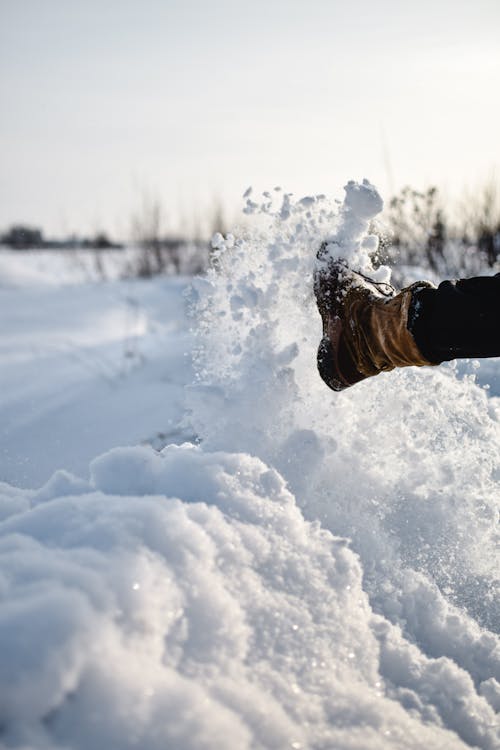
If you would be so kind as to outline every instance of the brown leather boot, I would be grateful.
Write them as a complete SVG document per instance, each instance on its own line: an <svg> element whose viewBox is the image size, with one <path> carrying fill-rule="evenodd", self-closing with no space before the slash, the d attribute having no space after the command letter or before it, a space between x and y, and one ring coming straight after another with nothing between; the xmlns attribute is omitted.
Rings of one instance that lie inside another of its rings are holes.
<svg viewBox="0 0 500 750"><path fill-rule="evenodd" d="M317 358L318 369L322 378L331 389L340 391L368 377L403 366L421 366L435 364L428 361L420 352L407 326L409 308L413 291L431 285L426 282L418 282L398 293L389 285L374 282L351 270L343 260L333 261L324 259L320 250L314 281L314 289L318 307L323 323L323 337L319 346Z"/></svg>

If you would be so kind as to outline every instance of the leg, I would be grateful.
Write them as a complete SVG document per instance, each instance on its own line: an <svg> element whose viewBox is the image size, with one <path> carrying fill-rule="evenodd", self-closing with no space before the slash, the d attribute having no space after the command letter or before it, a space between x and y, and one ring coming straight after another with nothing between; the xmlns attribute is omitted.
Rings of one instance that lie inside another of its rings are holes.
<svg viewBox="0 0 500 750"><path fill-rule="evenodd" d="M492 277L480 277L442 282L437 289L423 289L415 292L409 310L408 326L419 348L430 361L438 362L467 357L500 357L500 274Z"/></svg>

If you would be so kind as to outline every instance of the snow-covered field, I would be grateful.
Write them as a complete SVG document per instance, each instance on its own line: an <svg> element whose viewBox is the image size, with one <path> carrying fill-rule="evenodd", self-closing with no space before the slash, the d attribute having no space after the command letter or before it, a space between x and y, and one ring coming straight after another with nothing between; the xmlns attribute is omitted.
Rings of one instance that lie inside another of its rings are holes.
<svg viewBox="0 0 500 750"><path fill-rule="evenodd" d="M116 445L177 440L192 437L182 426L184 385L191 379L191 339L185 315L183 293L188 280L176 278L150 281L126 281L0 288L2 331L0 335L0 354L2 361L0 376L1 401L0 406L1 432L2 479L22 486L36 487L45 482L58 467L86 475L90 459Z"/></svg>
<svg viewBox="0 0 500 750"><path fill-rule="evenodd" d="M218 237L218 269L189 287L188 279L92 282L62 268L56 256L22 256L0 251L1 370L0 445L0 745L10 748L120 750L124 748L349 750L499 748L500 667L497 523L500 500L500 362L469 362L383 374L339 395L326 390L315 371L315 352L321 329L311 292L312 257L320 239L333 235L364 268L374 241L366 237L367 219L378 208L350 191L347 212L319 197L296 202L277 192L278 208L248 198L247 211L261 215L259 226L239 241Z"/></svg>

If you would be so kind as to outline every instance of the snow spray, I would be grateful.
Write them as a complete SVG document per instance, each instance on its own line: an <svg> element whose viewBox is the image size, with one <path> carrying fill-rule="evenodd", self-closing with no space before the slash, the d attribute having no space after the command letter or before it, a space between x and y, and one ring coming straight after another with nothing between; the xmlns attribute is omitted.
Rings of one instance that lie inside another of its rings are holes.
<svg viewBox="0 0 500 750"><path fill-rule="evenodd" d="M480 668L478 678L489 676L488 654L481 645L478 627L499 631L498 590L495 583L495 539L500 491L500 427L495 407L471 376L458 377L454 364L426 369L409 368L379 375L339 394L332 394L320 380L315 367L316 350L321 336L321 323L312 294L312 272L317 250L326 240L331 257L344 257L352 267L381 281L390 281L390 269L377 262L378 237L370 233L371 222L384 206L377 189L366 180L346 184L344 202L329 202L323 194L296 199L278 190L257 200L247 193L245 212L259 218L257 228L213 239L216 267L195 284L198 343L196 354L197 381L189 393L193 421L204 445L211 449L229 448L257 456L281 472L306 517L349 539L364 567L364 585L375 609L402 627L409 638L425 645L432 655L456 655L459 643L467 641L471 649L457 661ZM454 632L446 634L446 617L454 618ZM426 612L424 619L418 613L417 602Z"/></svg>

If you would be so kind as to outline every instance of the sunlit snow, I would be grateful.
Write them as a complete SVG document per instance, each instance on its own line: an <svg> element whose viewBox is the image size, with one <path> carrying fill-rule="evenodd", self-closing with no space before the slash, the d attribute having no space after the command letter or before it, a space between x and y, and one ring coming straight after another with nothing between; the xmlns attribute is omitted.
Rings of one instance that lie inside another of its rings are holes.
<svg viewBox="0 0 500 750"><path fill-rule="evenodd" d="M60 749L311 749L495 748L499 745L500 671L497 527L500 492L499 362L389 372L337 395L325 388L314 367L321 326L310 287L315 253L323 239L369 273L376 240L368 235L369 220L382 208L373 185L350 183L343 207L316 195L300 200L282 192L247 198L247 213L259 215L257 228L214 240L215 269L180 295L187 281L116 282L47 288L32 279L12 290L12 277L0 292L3 319L11 323L0 339L8 374L2 375L2 476L10 482L0 485L0 739L7 747ZM124 357L122 318L129 296L136 300L135 357ZM141 444L171 423L171 435L161 452ZM378 269L379 280L389 279L389 268ZM32 318L42 299L46 312ZM193 351L193 367L183 354ZM63 414L55 407L57 390Z"/></svg>

